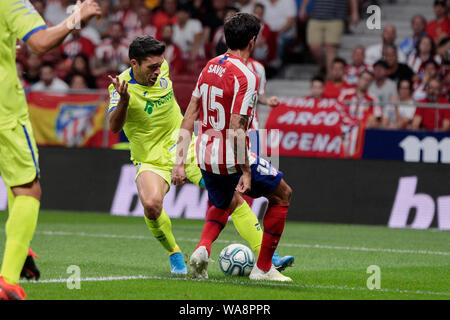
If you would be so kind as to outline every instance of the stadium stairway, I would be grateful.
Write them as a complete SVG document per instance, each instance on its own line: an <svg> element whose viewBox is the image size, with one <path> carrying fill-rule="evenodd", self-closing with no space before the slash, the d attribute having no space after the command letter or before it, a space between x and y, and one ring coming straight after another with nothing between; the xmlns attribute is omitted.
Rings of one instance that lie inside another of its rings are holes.
<svg viewBox="0 0 450 320"><path fill-rule="evenodd" d="M412 17L416 14L423 14L429 20L434 19L433 4L434 0L403 0L387 1L379 1L381 4L381 27L387 24L394 24L397 29L397 45L403 39L411 34L410 22ZM267 95L272 95L298 97L308 95L310 91L310 79L320 71L317 66L313 64L289 64L279 71L276 77L268 81L267 86ZM343 36L342 42L339 51L339 56L350 62L353 48L360 43L366 47L381 42L381 30L369 30L366 26L366 21L363 16L361 22L356 26L350 29L351 33ZM265 121L269 112L270 108L261 105L259 109L259 120L262 128L264 127Z"/></svg>

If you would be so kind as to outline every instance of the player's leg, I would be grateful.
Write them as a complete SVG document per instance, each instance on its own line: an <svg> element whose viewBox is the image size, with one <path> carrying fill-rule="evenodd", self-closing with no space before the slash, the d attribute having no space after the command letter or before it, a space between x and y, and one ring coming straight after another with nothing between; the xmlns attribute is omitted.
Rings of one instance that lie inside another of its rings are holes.
<svg viewBox="0 0 450 320"><path fill-rule="evenodd" d="M286 216L292 190L283 179L283 173L277 170L266 160L254 156L250 158L252 174L252 188L248 195L255 198L264 196L270 201L263 220L263 226L264 230L260 253L255 267L250 275L250 279L255 280L264 280L291 281L291 279L282 275L272 266L272 259L285 225Z"/></svg>
<svg viewBox="0 0 450 320"><path fill-rule="evenodd" d="M269 201L268 207L263 219L264 234L262 242L260 255L257 264L260 269L267 272L270 268L272 263L272 257L275 251L284 229L287 214L292 191L283 178L280 183L276 188L274 192L266 196Z"/></svg>
<svg viewBox="0 0 450 320"><path fill-rule="evenodd" d="M13 284L17 284L25 262L29 252L29 246L37 224L38 215L40 204L41 189L39 181L36 178L34 181L25 185L15 187L11 188L15 198L12 208L11 207L6 225L6 235L7 239L1 273L4 279L8 282Z"/></svg>
<svg viewBox="0 0 450 320"><path fill-rule="evenodd" d="M257 256L259 255L263 236L263 232L257 217L251 210L251 205L254 199L244 194L243 199L245 200L242 204L238 205L231 215L234 226L242 238L248 242L250 246ZM186 166L186 175L189 180L200 187L205 188L205 184L199 168L196 163L188 163ZM294 261L294 256L280 256L275 252L273 256L273 263L277 270L281 271L292 264ZM206 215L208 215L208 211L212 206L208 200L208 205Z"/></svg>
<svg viewBox="0 0 450 320"><path fill-rule="evenodd" d="M205 185L208 192L208 196L212 205L208 210L202 232L200 241L190 259L191 271L191 276L195 278L208 278L207 269L212 243L216 240L220 233L227 223L229 215L238 206L244 202L243 198L235 196L235 187L239 179L239 175L221 175L208 172L202 171Z"/></svg>
<svg viewBox="0 0 450 320"><path fill-rule="evenodd" d="M34 279L38 280L40 277L40 271L37 266L34 260L37 256L32 250L30 247L27 256L20 275L21 278L25 278L29 280L34 278ZM11 188L7 187L8 208L9 212L11 212L14 202L15 197L13 192Z"/></svg>
<svg viewBox="0 0 450 320"><path fill-rule="evenodd" d="M39 181L38 154L30 122L23 124L18 124L13 128L0 130L0 171L5 182L11 189L10 201L11 205L6 226L6 241L1 270L0 285L0 299L26 298L26 296L18 284L21 272L29 250L29 246L36 227L40 203L41 189Z"/></svg>
<svg viewBox="0 0 450 320"><path fill-rule="evenodd" d="M137 187L140 199L144 209L145 221L150 230L153 235L161 244L168 253L171 266L171 272L174 274L185 274L188 272L182 256L181 251L175 240L172 230L171 220L162 207L164 196L168 192L169 188L167 181L158 174L153 171L148 170L145 169L139 173L136 182Z"/></svg>

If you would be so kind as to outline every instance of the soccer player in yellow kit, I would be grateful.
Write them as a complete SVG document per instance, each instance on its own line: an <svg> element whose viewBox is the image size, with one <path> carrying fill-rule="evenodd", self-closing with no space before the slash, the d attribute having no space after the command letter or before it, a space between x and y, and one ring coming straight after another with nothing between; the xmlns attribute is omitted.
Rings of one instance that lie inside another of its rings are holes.
<svg viewBox="0 0 450 320"><path fill-rule="evenodd" d="M64 39L79 23L101 13L99 6L94 0L87 0L83 2L77 2L74 12L64 21L56 26L47 28L45 22L28 0L0 0L0 80L2 84L0 88L0 173L8 189L9 216L6 225L6 242L0 274L0 300L21 300L26 298L26 294L18 283L21 271L28 253L30 243L36 227L40 203L41 191L39 180L38 152L29 119L27 103L17 73L15 64L17 39L21 39L36 53L44 53L60 44Z"/></svg>
<svg viewBox="0 0 450 320"><path fill-rule="evenodd" d="M175 160L176 144L178 137L178 133L183 117L178 104L174 96L172 83L169 77L169 66L163 55L166 45L150 36L139 36L130 44L129 55L131 67L115 78L111 77L112 83L109 88L110 93L109 116L110 129L117 134L123 129L130 142L131 159L136 167L136 183L140 200L143 205L146 223L154 236L168 252L172 274L186 274L187 270L181 251L175 240L171 226L171 220L162 207L164 197L169 190L171 183L171 175ZM254 251L259 254L262 238L262 232L257 218L252 212L249 205L245 202L231 214L234 225L243 238L247 240ZM196 161L194 139L189 150L189 163L186 167L186 177L195 184L204 187L201 172ZM293 260L283 262L285 267L291 264Z"/></svg>

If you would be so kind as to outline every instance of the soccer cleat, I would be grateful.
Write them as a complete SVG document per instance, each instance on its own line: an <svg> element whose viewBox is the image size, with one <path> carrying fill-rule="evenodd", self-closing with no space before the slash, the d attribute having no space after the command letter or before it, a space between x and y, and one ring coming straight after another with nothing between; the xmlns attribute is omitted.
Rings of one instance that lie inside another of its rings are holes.
<svg viewBox="0 0 450 320"><path fill-rule="evenodd" d="M195 250L191 256L190 260L191 272L191 276L192 278L203 279L208 279L207 267L210 260L209 261L208 253L205 246L200 246Z"/></svg>
<svg viewBox="0 0 450 320"><path fill-rule="evenodd" d="M288 256L280 257L277 252L275 252L272 259L272 263L279 272L281 272L288 267L289 267L295 262L295 258L292 256Z"/></svg>
<svg viewBox="0 0 450 320"><path fill-rule="evenodd" d="M21 273L20 277L23 278L27 278L25 279L30 280L34 278L35 280L39 280L40 276L40 272L35 263L34 258L38 258L38 257L30 248L22 270Z"/></svg>
<svg viewBox="0 0 450 320"><path fill-rule="evenodd" d="M251 272L249 276L250 280L260 280L273 281L288 282L292 281L292 279L283 275L272 265L271 269L269 271L265 272L264 271L260 269L255 265Z"/></svg>
<svg viewBox="0 0 450 320"><path fill-rule="evenodd" d="M0 278L0 300L25 300L27 296L24 291L22 287L21 286L17 284L15 285L7 283L1 275Z"/></svg>
<svg viewBox="0 0 450 320"><path fill-rule="evenodd" d="M171 267L171 273L174 274L179 275L183 275L187 274L187 268L184 262L182 253L175 253L169 256Z"/></svg>

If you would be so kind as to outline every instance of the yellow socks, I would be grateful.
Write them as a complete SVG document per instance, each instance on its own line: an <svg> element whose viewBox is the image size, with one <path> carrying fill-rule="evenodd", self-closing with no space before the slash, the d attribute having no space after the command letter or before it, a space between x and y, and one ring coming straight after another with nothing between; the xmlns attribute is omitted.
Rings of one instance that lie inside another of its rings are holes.
<svg viewBox="0 0 450 320"><path fill-rule="evenodd" d="M6 225L6 242L2 266L1 274L8 283L15 284L19 283L20 274L27 256L31 240L34 234L37 223L40 203L37 199L29 196L19 196L14 199L13 206L9 208L9 216Z"/></svg>
<svg viewBox="0 0 450 320"><path fill-rule="evenodd" d="M249 244L255 253L259 255L260 250L263 236L263 232L258 220L255 214L251 210L246 201L243 204L235 209L231 215L232 219L236 229L242 238L244 238Z"/></svg>
<svg viewBox="0 0 450 320"><path fill-rule="evenodd" d="M155 220L151 220L146 217L144 217L147 225L154 236L168 252L170 256L172 253L182 252L176 243L176 242L172 232L171 225L171 221L169 217L163 209L159 218Z"/></svg>

